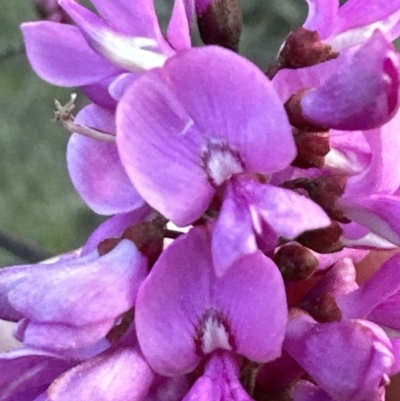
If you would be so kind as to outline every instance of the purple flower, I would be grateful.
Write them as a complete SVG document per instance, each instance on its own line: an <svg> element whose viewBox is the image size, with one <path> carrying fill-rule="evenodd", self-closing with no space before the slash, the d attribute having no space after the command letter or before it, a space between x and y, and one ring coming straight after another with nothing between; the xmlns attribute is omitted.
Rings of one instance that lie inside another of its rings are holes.
<svg viewBox="0 0 400 401"><path fill-rule="evenodd" d="M278 188L259 182L254 173L264 174L264 181L268 182L269 174L287 167L294 157L294 144L290 128L283 109L269 81L255 66L233 53L217 47L194 49L170 59L162 69L150 71L127 90L119 105L117 113L117 143L121 159L129 177L143 198L153 207L175 223L182 226L189 224L200 218L210 205L212 199L222 199L222 211L216 229L215 262L221 273L242 254L256 252L256 235L266 231L272 235L265 248L273 249L277 243L277 234L293 239L303 231L329 225L330 221L319 207L308 199L289 190ZM229 250L235 250L233 255L225 257ZM236 231L230 231L236 223Z"/></svg>
<svg viewBox="0 0 400 401"><path fill-rule="evenodd" d="M178 51L190 47L190 9L186 10L187 4L181 0L176 1L166 40L162 36L152 1L142 0L128 7L124 1L115 1L93 0L94 4L103 18L96 15L72 0L63 0L58 2L79 27L46 21L26 23L22 25L28 57L36 73L45 80L56 85L65 86L81 86L90 98L103 107L114 108L116 103L113 96L118 97L128 81L135 79L137 73L163 64L166 58Z"/></svg>
<svg viewBox="0 0 400 401"><path fill-rule="evenodd" d="M138 296L135 315L138 340L143 353L152 368L161 375L174 376L192 372L204 357L220 349L243 355L252 360L263 362L271 361L280 355L287 319L287 310L283 282L278 270L272 261L259 252L244 256L233 265L223 277L217 277L214 270L211 253L211 233L209 227L196 227L173 243L166 249L141 287Z"/></svg>
<svg viewBox="0 0 400 401"><path fill-rule="evenodd" d="M315 382L333 399L346 401L355 400L361 401L378 399L383 390L383 386L387 384L394 358L390 341L382 329L377 326L366 321L358 320L352 320L328 323L318 323L305 313L298 312L290 318L284 345L284 349L310 374Z"/></svg>
<svg viewBox="0 0 400 401"><path fill-rule="evenodd" d="M16 266L1 270L0 275L1 299L0 317L5 320L19 321L16 336L24 344L46 350L63 351L85 348L103 339L115 324L118 318L134 306L139 286L147 274L147 260L130 240L125 239L112 250L101 257L96 250L79 257L60 261L50 264Z"/></svg>
<svg viewBox="0 0 400 401"><path fill-rule="evenodd" d="M397 217L400 174L397 170L399 58L391 42L399 33L399 2L349 0L342 8L336 0L308 0L310 12L304 27L291 34L268 73L272 80L250 62L224 47L189 48L195 8L204 42L237 49L241 18L235 0L176 0L165 38L161 32L152 1L92 0L98 15L73 0L59 0L59 4L77 26L45 21L23 25L28 57L38 74L57 85L80 86L94 102L79 112L76 119L71 115L73 100L62 107L58 102L56 116L74 134L69 142L67 159L71 177L83 199L97 213L113 215L90 236L80 252L38 265L13 266L0 271L0 318L16 323L15 337L22 342L22 348L0 355L0 366L7 369L0 394L7 401L46 401L95 400L172 401L291 399L298 401L383 401L389 377L400 371L398 255L386 264L364 284L357 284L354 264L372 247L393 247L400 244L400 228ZM170 228L170 223L189 228L185 235Z"/></svg>
<svg viewBox="0 0 400 401"><path fill-rule="evenodd" d="M309 7L308 17L303 26L305 28L312 31L317 31L322 41L329 43L336 50L340 50L363 43L371 37L374 31L378 29L384 33L388 40L392 41L399 36L400 6L400 2L396 0L389 2L382 0L373 0L369 1L357 0L350 0L339 7L339 0L307 0Z"/></svg>
<svg viewBox="0 0 400 401"><path fill-rule="evenodd" d="M289 99L286 105L291 123L299 128L315 127L320 130L331 128L341 130L364 130L378 127L389 120L394 114L398 108L399 102L398 96L399 74L399 57L396 50L380 31L375 31L371 38L359 48L354 50L345 52L335 59L312 67L308 67L295 70L280 70L272 82L283 100Z"/></svg>

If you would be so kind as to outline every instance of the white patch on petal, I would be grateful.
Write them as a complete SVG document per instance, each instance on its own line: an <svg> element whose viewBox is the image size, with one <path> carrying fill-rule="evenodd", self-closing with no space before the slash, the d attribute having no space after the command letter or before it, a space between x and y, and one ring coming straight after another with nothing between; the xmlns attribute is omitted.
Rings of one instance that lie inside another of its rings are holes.
<svg viewBox="0 0 400 401"><path fill-rule="evenodd" d="M219 321L211 316L204 322L204 329L202 339L202 351L206 354L210 353L216 349L220 349L233 350L229 342L229 334L226 329L224 325Z"/></svg>
<svg viewBox="0 0 400 401"><path fill-rule="evenodd" d="M161 66L165 63L167 56L157 52L157 43L154 39L139 37L130 37L114 33L113 31L103 28L103 29L93 32L90 38L94 47L103 55L111 61L132 72L138 72Z"/></svg>
<svg viewBox="0 0 400 401"><path fill-rule="evenodd" d="M375 22L371 24L344 31L338 35L333 34L333 39L328 38L324 41L328 42L332 47L333 51L339 52L347 48L365 43L373 34L377 29L383 32L381 33L387 34L395 27L399 19L400 10L387 18L383 20Z"/></svg>
<svg viewBox="0 0 400 401"><path fill-rule="evenodd" d="M194 121L191 119L189 119L182 131L181 130L180 135L182 135L183 136L187 134L194 125Z"/></svg>
<svg viewBox="0 0 400 401"><path fill-rule="evenodd" d="M239 152L234 150L227 142L211 142L204 148L202 156L203 166L212 184L216 186L220 185L225 181L229 179L232 175L241 173L245 170L243 164L239 156Z"/></svg>

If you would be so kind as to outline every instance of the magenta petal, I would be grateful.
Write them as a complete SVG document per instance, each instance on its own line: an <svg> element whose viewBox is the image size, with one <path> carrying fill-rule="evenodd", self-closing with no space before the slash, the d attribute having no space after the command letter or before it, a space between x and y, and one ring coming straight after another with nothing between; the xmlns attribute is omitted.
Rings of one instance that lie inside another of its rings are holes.
<svg viewBox="0 0 400 401"><path fill-rule="evenodd" d="M168 41L172 47L176 50L183 50L187 49L191 47L191 33L194 21L195 12L194 7L194 0L175 0L171 18L170 22L168 26L167 35Z"/></svg>
<svg viewBox="0 0 400 401"><path fill-rule="evenodd" d="M305 88L319 88L329 77L329 76L336 72L340 66L342 61L339 57L332 60L308 67L295 69L282 69L277 73L272 82L282 102L286 102L293 94Z"/></svg>
<svg viewBox="0 0 400 401"><path fill-rule="evenodd" d="M356 196L362 194L393 194L400 186L400 169L392 168L397 162L398 155L400 152L400 141L397 140L398 136L398 128L400 121L400 114L398 111L392 119L379 129L365 131L364 135L369 142L372 154L372 160L368 167L360 174L350 177L347 183L345 192L343 197L347 197Z"/></svg>
<svg viewBox="0 0 400 401"><path fill-rule="evenodd" d="M80 86L90 84L116 74L122 70L113 65L91 49L83 37L78 28L67 24L63 24L44 21L26 23L21 26L24 35L28 58L35 72L43 79L53 84L61 86Z"/></svg>
<svg viewBox="0 0 400 401"><path fill-rule="evenodd" d="M396 255L388 261L365 283L357 290L337 298L338 304L345 318L357 318L361 319L366 318L395 329L400 330L400 312L398 307L398 303L400 294L400 255Z"/></svg>
<svg viewBox="0 0 400 401"><path fill-rule="evenodd" d="M303 27L311 31L317 31L321 39L327 38L331 33L335 25L336 20L339 9L339 0L306 0L309 8L308 15Z"/></svg>
<svg viewBox="0 0 400 401"><path fill-rule="evenodd" d="M111 2L108 0L91 0L102 17L114 27L129 35L155 38L161 35L158 24L158 20L154 6L154 1L150 0L114 0Z"/></svg>
<svg viewBox="0 0 400 401"><path fill-rule="evenodd" d="M250 211L247 202L234 194L230 193L224 200L222 207L213 231L212 244L212 250L213 262L218 276L222 276L231 265L244 255L253 253L258 250Z"/></svg>
<svg viewBox="0 0 400 401"><path fill-rule="evenodd" d="M275 264L259 251L253 254L244 256L235 263L230 268L220 280L216 281L215 300L214 302L217 308L227 315L231 325L231 332L237 347L237 352L254 361L263 362L272 361L281 355L281 346L285 331L287 318L287 308L284 287L281 275Z"/></svg>
<svg viewBox="0 0 400 401"><path fill-rule="evenodd" d="M70 401L74 400L85 401L140 401L144 400L152 382L154 375L150 368L141 354L135 348L117 348L105 352L69 370L50 386L48 393L52 401Z"/></svg>
<svg viewBox="0 0 400 401"><path fill-rule="evenodd" d="M113 80L108 89L111 96L118 101L121 100L122 97L125 90L132 82L138 78L139 74L137 74L131 72L129 73L120 74L117 78Z"/></svg>
<svg viewBox="0 0 400 401"><path fill-rule="evenodd" d="M74 133L69 141L67 153L68 168L74 185L86 203L97 213L106 215L127 212L142 206L144 202L130 181L120 161L116 145L85 137ZM93 104L91 104L80 111L75 121L80 124L111 133L115 133L114 114Z"/></svg>
<svg viewBox="0 0 400 401"><path fill-rule="evenodd" d="M146 275L147 261L145 257L141 255L133 243L124 239L115 249L101 257L91 254L83 258L58 262L46 269L39 265L31 268L31 273L20 279L17 284L10 292L8 297L11 304L16 310L32 320L47 323L57 323L68 324L77 326L91 324L109 319L115 318L130 309L134 304L139 285Z"/></svg>
<svg viewBox="0 0 400 401"><path fill-rule="evenodd" d="M134 185L149 204L179 225L188 225L205 211L214 193L214 189L209 182L207 167L222 175L216 186L238 171L237 166L228 165L230 171L225 171L226 164L234 159L232 152L236 152L245 162L246 168L260 172L273 172L287 166L293 159L295 152L291 130L281 104L270 82L254 65L228 50L212 46L198 49L192 49L169 59L162 70L153 70L141 77L127 89L117 109L117 143L122 161ZM231 152L222 153L222 146L227 147Z"/></svg>
<svg viewBox="0 0 400 401"><path fill-rule="evenodd" d="M222 278L216 278L211 255L211 235L206 227L197 227L178 239L166 249L139 290L135 319L139 343L146 358L157 373L168 376L184 374L193 370L201 359L201 355L207 354L217 349L233 350L253 360L266 362L274 359L280 355L287 319L287 309L283 282L280 274L274 263L259 252L244 257L234 264Z"/></svg>
<svg viewBox="0 0 400 401"><path fill-rule="evenodd" d="M394 361L390 340L380 327L362 320L336 322L320 324L304 313L299 312L290 319L284 345L285 350L311 375L314 381L321 387L334 399L344 401L355 401L376 400L381 392L381 387L387 380L387 376L390 372Z"/></svg>
<svg viewBox="0 0 400 401"><path fill-rule="evenodd" d="M37 388L48 385L58 376L73 366L74 363L54 354L42 351L26 348L21 348L6 353L0 354L0 399L5 400L20 400L16 396Z"/></svg>
<svg viewBox="0 0 400 401"><path fill-rule="evenodd" d="M24 316L14 308L10 303L8 297L9 292L16 286L18 282L26 276L31 268L31 265L23 265L19 266L13 266L6 268L0 269L0 319L8 321L16 322ZM43 266L47 267L48 265Z"/></svg>
<svg viewBox="0 0 400 401"><path fill-rule="evenodd" d="M196 382L182 401L251 401L253 400L243 387L239 379L239 364L237 359L232 354L219 352L213 355L206 365L204 374Z"/></svg>
<svg viewBox="0 0 400 401"><path fill-rule="evenodd" d="M325 227L331 224L331 221L322 208L311 200L291 190L266 184L262 184L251 180L241 180L238 184L237 191L245 196L251 208L264 220L270 225L277 234L288 239L293 239L305 231Z"/></svg>
<svg viewBox="0 0 400 401"><path fill-rule="evenodd" d="M140 37L124 34L118 29L113 28L105 21L84 7L72 0L60 0L59 3L71 17L80 29L88 44L96 51L120 67L133 71L146 69L160 66L164 63L166 56L163 54L155 51L159 46L158 42L154 38L148 37Z"/></svg>
<svg viewBox="0 0 400 401"><path fill-rule="evenodd" d="M393 46L385 38L381 32L376 31L369 41L364 44L353 56L346 55L345 62L341 64L339 71L335 73L320 87L305 94L301 101L303 116L311 122L320 126L343 130L362 130L375 128L388 121L398 108L399 64L399 58Z"/></svg>
<svg viewBox="0 0 400 401"><path fill-rule="evenodd" d="M378 235L398 246L400 245L400 221L398 218L398 213L400 204L400 200L399 196L389 195L368 195L366 196L356 196L340 199L340 204L348 218L369 228L373 233Z"/></svg>
<svg viewBox="0 0 400 401"><path fill-rule="evenodd" d="M395 20L392 19L400 9L400 0L394 0L389 1L383 0L371 0L367 1L359 0L352 0L345 3L339 10L338 24L336 28L336 33L342 32L363 26L372 25L368 30L379 29L386 33L384 30L392 27L394 22L399 20L398 12Z"/></svg>
<svg viewBox="0 0 400 401"><path fill-rule="evenodd" d="M89 99L94 103L100 106L109 110L115 110L117 103L115 99L110 95L109 91L109 87L110 83L117 79L116 77L111 77L95 83L82 86L82 90Z"/></svg>
<svg viewBox="0 0 400 401"><path fill-rule="evenodd" d="M15 335L17 339L25 344L25 345L56 352L67 350L85 348L96 343L107 335L115 323L114 319L110 319L105 321L94 324L78 327L69 325L59 324L39 323L26 320L20 321Z"/></svg>
<svg viewBox="0 0 400 401"><path fill-rule="evenodd" d="M190 384L189 379L186 375L173 377L167 377L163 376L155 375L155 378L146 397L145 401L175 401L182 400L185 395L188 391Z"/></svg>

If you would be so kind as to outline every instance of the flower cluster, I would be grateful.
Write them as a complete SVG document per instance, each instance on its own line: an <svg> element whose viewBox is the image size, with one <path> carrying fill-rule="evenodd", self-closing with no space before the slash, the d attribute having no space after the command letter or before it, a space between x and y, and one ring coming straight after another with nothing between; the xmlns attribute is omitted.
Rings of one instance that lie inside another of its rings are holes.
<svg viewBox="0 0 400 401"><path fill-rule="evenodd" d="M236 0L176 0L165 37L160 29L152 0L92 0L97 14L72 0L58 0L57 9L64 18L22 24L29 62L40 77L58 86L79 86L92 102L73 116L74 98L64 106L57 102L56 117L72 132L66 157L71 179L84 201L96 213L112 216L92 234L82 249L41 264L8 267L0 271L0 319L16 322L15 336L22 346L0 355L0 399L6 401L180 401L260 401L275 400L314 401L383 401L389 378L400 371L400 256L394 256L364 283L357 282L355 265L371 250L400 247L400 170L398 166L400 113L399 108L400 57L392 43L400 34L400 0L350 0L341 7L338 0L307 0L310 12L303 26L288 35L275 62L264 72L237 53L242 19ZM196 19L205 47L191 47L191 32Z"/></svg>

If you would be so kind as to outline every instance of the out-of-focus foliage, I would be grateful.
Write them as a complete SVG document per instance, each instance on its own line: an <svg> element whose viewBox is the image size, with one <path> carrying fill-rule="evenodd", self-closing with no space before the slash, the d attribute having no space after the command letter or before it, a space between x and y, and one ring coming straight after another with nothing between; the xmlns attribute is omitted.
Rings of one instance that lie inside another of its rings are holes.
<svg viewBox="0 0 400 401"><path fill-rule="evenodd" d="M53 121L54 97L65 102L74 89L68 88L57 88L39 79L31 69L23 52L23 42L19 27L19 23L38 19L33 7L33 2L29 0L15 0L1 2L0 23L0 229L28 240L32 243L53 253L60 253L80 246L91 232L104 218L96 215L87 208L75 191L69 179L65 159L65 150L69 134L58 124ZM286 35L304 20L306 10L305 3L301 0L242 0L241 4L243 11L245 24L239 51L258 64L262 69L266 69L268 62L272 61ZM157 7L164 27L169 17L172 0L157 0ZM0 266L20 263L21 261L0 249ZM80 106L88 102L81 94Z"/></svg>

